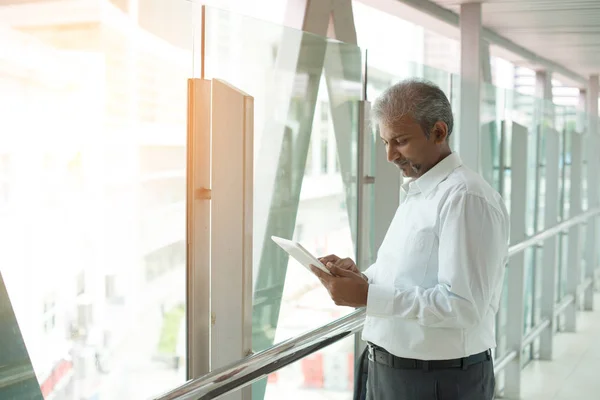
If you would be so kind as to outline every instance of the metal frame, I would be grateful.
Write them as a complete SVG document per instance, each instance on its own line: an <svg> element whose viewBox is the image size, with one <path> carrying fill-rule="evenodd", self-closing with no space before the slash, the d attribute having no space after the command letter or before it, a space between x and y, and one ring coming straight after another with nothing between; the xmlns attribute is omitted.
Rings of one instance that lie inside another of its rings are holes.
<svg viewBox="0 0 600 400"><path fill-rule="evenodd" d="M540 358L544 360L551 360L553 356L554 309L556 301L556 297L557 251L558 243L557 236L553 236L544 241L543 245L542 266L542 287L541 310L542 319L546 318L550 320L551 324L550 329L544 330L540 336ZM557 202L559 190L558 180L559 174L558 168L559 164L559 134L556 130L550 129L545 129L546 141L545 172L545 194L544 227L553 226L558 222L558 202Z"/></svg>
<svg viewBox="0 0 600 400"><path fill-rule="evenodd" d="M533 223L533 232L538 232L546 226L553 226L557 220L546 223L546 214L540 218L539 211L541 206L540 195L542 191L542 170L558 168L558 158L552 159L550 167L547 160L542 160L542 144L543 138L552 142L553 138L548 138L554 134L547 127L554 125L554 106L547 107L548 103L552 104L552 73L544 70L537 70L535 76L535 94L537 98L546 100L533 105L536 116L534 120L539 125L531 127L535 133L535 191L533 199L534 204ZM546 243L544 243L541 258L536 250L533 255L532 276L532 326L540 325L545 310L549 313L553 303L545 305L543 301L550 301L547 297L549 293L544 293L544 279L550 279L548 270L555 271L555 261L551 260L549 265L545 263L545 259L549 257L549 254L544 255ZM540 357L541 339L534 342L531 351L531 359ZM552 181L545 177L545 186L554 185L558 188L558 178ZM546 207L551 200L556 198L549 197L546 192ZM552 335L548 338L552 341ZM538 290L540 293L538 300Z"/></svg>
<svg viewBox="0 0 600 400"><path fill-rule="evenodd" d="M359 159L358 174L358 186L360 193L358 197L358 202L357 261L357 265L364 269L369 266L374 262L374 247L371 234L372 230L373 216L370 214L373 209L373 191L376 180L372 166L373 144L373 140L370 121L370 103L364 99L359 105L359 150L358 155Z"/></svg>
<svg viewBox="0 0 600 400"><path fill-rule="evenodd" d="M507 324L507 347L509 351L516 351L518 355L506 364L504 391L507 397L519 398L521 386L521 370L522 365L521 352L523 340L525 264L524 253L511 255L507 273L508 281L507 285L508 299L507 311L509 316ZM512 156L511 172L518 171L520 173L511 173L510 228L510 237L513 244L521 242L526 239L526 222L527 168L528 134L527 128L513 122L512 127L511 152ZM507 122L503 120L502 129L506 132Z"/></svg>
<svg viewBox="0 0 600 400"><path fill-rule="evenodd" d="M362 271L372 264L374 260L374 250L373 235L368 233L372 231L374 221L372 213L373 209L374 185L375 181L374 172L372 167L373 141L370 119L370 103L366 100L361 100L359 104L359 112L358 117L359 121L358 150L358 189L359 191L357 205L358 224L357 229L357 252L356 263ZM355 338L354 353L355 360L357 360L364 350L366 343L362 341L358 333ZM366 92L362 96L366 98Z"/></svg>
<svg viewBox="0 0 600 400"><path fill-rule="evenodd" d="M187 303L187 378L192 379L201 377L210 371L210 193L210 123L211 103L210 98L211 82L203 79L189 79L188 85L187 180L186 217L187 287L186 299Z"/></svg>
<svg viewBox="0 0 600 400"><path fill-rule="evenodd" d="M598 113L599 79L598 75L591 75L589 81L589 87L587 91L587 113L588 117L587 142L587 151L586 155L587 163L587 174L588 186L587 190L588 200L588 210L600 206L600 189L597 184L590 184L591 171L598 171L600 168L600 162L598 159L598 151L600 144L598 128ZM598 264L598 251L596 242L599 230L598 223L598 218L592 218L588 223L586 233L586 248L585 253L586 264L585 277L592 282L585 292L584 297L584 310L593 310L594 306L593 294L596 287L596 271Z"/></svg>
<svg viewBox="0 0 600 400"><path fill-rule="evenodd" d="M482 46L481 35L481 3L464 3L459 6L461 10L460 27L461 60L460 101L460 134L458 138L458 150L465 165L476 171L480 171L480 116L482 64L481 59L481 50Z"/></svg>
<svg viewBox="0 0 600 400"><path fill-rule="evenodd" d="M582 169L582 144L581 135L574 132L570 132L571 138L571 156L570 179L570 188L569 217L575 217L581 214L582 210L581 191ZM568 250L567 293L573 295L577 299L576 293L581 280L581 265L582 261L581 234L581 226L577 225L570 228L568 235ZM579 301L575 301L567 309L565 315L566 330L572 332L576 332L576 320L578 305Z"/></svg>
<svg viewBox="0 0 600 400"><path fill-rule="evenodd" d="M215 370L199 379L188 382L176 389L156 398L160 400L210 400L219 398L233 391L245 387L294 362L347 337L357 332L362 328L366 312L363 308L340 319L299 336L280 343L262 352L256 354L223 368Z"/></svg>

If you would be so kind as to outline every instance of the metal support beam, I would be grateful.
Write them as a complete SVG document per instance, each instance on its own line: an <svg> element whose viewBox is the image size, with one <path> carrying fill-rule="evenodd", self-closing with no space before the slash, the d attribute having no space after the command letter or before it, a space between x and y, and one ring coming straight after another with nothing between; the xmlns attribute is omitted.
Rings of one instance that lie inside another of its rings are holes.
<svg viewBox="0 0 600 400"><path fill-rule="evenodd" d="M498 149L496 111L496 89L492 84L491 63L489 49L489 43L481 40L481 60L482 96L481 100L482 108L480 111L481 115L480 140L480 171L485 180L492 186L496 188L494 176L495 171L493 154L495 149Z"/></svg>
<svg viewBox="0 0 600 400"><path fill-rule="evenodd" d="M535 74L536 79L534 105L534 117L530 129L535 134L531 151L534 155L533 163L535 176L532 199L533 203L532 224L533 232L537 232L545 228L545 217L540 218L540 209L545 208L542 203L544 164L549 165L542 158L544 154L542 147L546 137L552 133L547 132L549 126L553 126L554 114L552 99L552 76L550 72L539 70ZM549 301L548 297L551 297L551 293L546 293L547 297L543 299L543 286L544 274L553 269L543 262L543 256L533 249L531 269L531 296L532 322L534 326L540 323L544 306L539 304L545 300ZM531 348L532 358L538 358L540 349L541 340L536 337ZM558 184L558 180L550 182L550 185ZM546 177L545 181L547 186L549 181ZM547 317L551 322L554 318ZM548 308L553 304L546 304ZM558 197L551 198L555 201Z"/></svg>
<svg viewBox="0 0 600 400"><path fill-rule="evenodd" d="M587 89L579 89L578 108L578 114L576 120L576 128L577 132L582 133L588 134L589 132L586 127L588 121L586 120L587 112ZM588 153L584 154L584 159L586 159Z"/></svg>
<svg viewBox="0 0 600 400"><path fill-rule="evenodd" d="M537 70L535 73L536 82L535 83L535 97L542 98L542 99L552 101L552 85L551 80L552 76L551 72L544 70Z"/></svg>
<svg viewBox="0 0 600 400"><path fill-rule="evenodd" d="M599 181L596 174L600 167L600 162L598 155L600 144L598 128L598 111L599 79L599 75L591 75L589 81L589 86L587 92L587 110L588 122L586 154L587 164L587 181L588 209L594 208L600 204ZM599 234L598 218L593 218L588 221L586 233L586 253L585 255L586 263L585 277L592 279L592 284L584 291L584 310L593 310L594 300L594 291L596 284L595 274L598 262L598 251L596 242Z"/></svg>
<svg viewBox="0 0 600 400"><path fill-rule="evenodd" d="M565 312L565 316L566 330L570 332L576 332L576 320L578 304L577 288L581 282L581 267L582 263L581 234L582 229L580 225L576 225L569 229L568 236L567 288L567 293L573 295L575 300ZM569 218L577 217L582 212L581 191L582 169L582 135L575 132L567 132L571 137L571 150L570 183Z"/></svg>
<svg viewBox="0 0 600 400"><path fill-rule="evenodd" d="M493 83L492 80L491 62L490 51L490 46L488 42L482 39L481 44L481 67L482 81L491 85Z"/></svg>
<svg viewBox="0 0 600 400"><path fill-rule="evenodd" d="M480 147L480 115L481 55L481 3L462 3L461 8L460 26L461 48L461 65L460 124L461 130L458 137L458 150L465 165L475 171L480 171L479 159Z"/></svg>
<svg viewBox="0 0 600 400"><path fill-rule="evenodd" d="M540 359L545 360L551 360L553 355L554 324L556 320L554 317L554 311L556 300L557 256L558 240L558 236L555 235L545 240L543 245L542 266L542 281L541 316L550 320L551 324L550 328L543 331L540 337ZM559 134L556 130L547 129L542 131L545 136L546 147L544 165L545 163L545 194L544 227L548 228L557 224L558 218L559 176Z"/></svg>
<svg viewBox="0 0 600 400"><path fill-rule="evenodd" d="M358 200L358 210L357 259L356 263L363 271L374 262L375 254L373 243L374 236L372 227L374 206L373 201L374 192L375 174L372 161L373 153L373 138L370 121L370 103L367 101L361 101L359 105L359 125L358 148L358 186L360 193Z"/></svg>
<svg viewBox="0 0 600 400"><path fill-rule="evenodd" d="M368 101L364 100L359 102L358 116L359 129L358 140L358 208L357 251L356 264L363 271L375 261L373 222L374 206L373 202L374 198L374 186L375 180L372 161L373 153L373 138L370 120L370 114L371 106ZM366 347L366 343L361 340L360 332L355 337L354 356L357 361Z"/></svg>
<svg viewBox="0 0 600 400"><path fill-rule="evenodd" d="M536 81L535 82L535 97L543 101L538 108L538 120L550 125L553 126L554 116L552 85L552 73L544 70L538 70L535 74Z"/></svg>
<svg viewBox="0 0 600 400"><path fill-rule="evenodd" d="M524 282L525 276L524 253L520 253L511 257L507 271L508 312L507 333L507 343L508 351L516 351L519 355L507 364L505 379L504 395L508 398L520 398L521 382L522 353L524 310ZM512 161L511 170L511 190L510 213L510 236L512 244L518 243L526 238L526 212L527 164L528 132L526 128L518 124L512 123L511 156ZM506 131L506 122L502 122L502 129Z"/></svg>

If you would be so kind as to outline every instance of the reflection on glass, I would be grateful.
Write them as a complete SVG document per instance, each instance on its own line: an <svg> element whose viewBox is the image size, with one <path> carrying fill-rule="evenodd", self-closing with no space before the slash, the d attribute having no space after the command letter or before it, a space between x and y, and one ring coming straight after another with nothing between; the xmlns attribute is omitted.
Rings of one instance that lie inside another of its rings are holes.
<svg viewBox="0 0 600 400"><path fill-rule="evenodd" d="M94 2L39 2L3 1L0 7L0 46L5 49L0 56L0 221L0 261L9 294L40 385L45 396L56 400L149 398L185 381L185 228L186 80L192 73L192 38L191 3L182 1L140 2L136 10L119 1L120 8L104 1L101 8ZM164 20L164 7L168 8L171 18Z"/></svg>

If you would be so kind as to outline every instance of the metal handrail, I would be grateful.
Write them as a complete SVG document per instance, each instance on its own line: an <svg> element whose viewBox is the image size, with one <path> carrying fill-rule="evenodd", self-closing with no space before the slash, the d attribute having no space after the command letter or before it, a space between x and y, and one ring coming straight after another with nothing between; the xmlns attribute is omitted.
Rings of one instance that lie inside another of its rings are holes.
<svg viewBox="0 0 600 400"><path fill-rule="evenodd" d="M521 252L528 248L565 230L575 225L585 222L590 218L600 214L600 207L595 207L597 208L590 209L585 212L560 223L554 226L532 236L514 245L509 248L509 256L512 256Z"/></svg>
<svg viewBox="0 0 600 400"><path fill-rule="evenodd" d="M333 322L299 336L287 340L268 349L213 371L199 378L187 382L181 386L163 395L156 398L156 400L201 400L215 399L232 391L246 386L286 366L359 331L363 327L366 310L362 308ZM509 248L509 256L513 256L536 244L561 232L575 225L585 222L590 218L600 214L600 207L596 207L536 234ZM517 357L517 351L512 351L499 361L495 370L500 371L511 361ZM536 328L525 340L531 341L550 325L543 321L540 327ZM555 314L560 312L573 301L574 297L570 294L555 309Z"/></svg>
<svg viewBox="0 0 600 400"><path fill-rule="evenodd" d="M289 339L261 352L219 369L214 370L200 378L188 382L176 389L157 398L161 400L188 400L215 399L234 390L248 385L288 365L359 331L363 326L366 310L362 308L350 314L297 337Z"/></svg>

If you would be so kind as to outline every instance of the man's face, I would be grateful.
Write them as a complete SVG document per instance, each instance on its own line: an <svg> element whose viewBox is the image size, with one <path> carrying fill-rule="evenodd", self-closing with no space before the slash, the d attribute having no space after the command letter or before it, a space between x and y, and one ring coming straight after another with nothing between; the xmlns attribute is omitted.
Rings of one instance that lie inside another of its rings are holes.
<svg viewBox="0 0 600 400"><path fill-rule="evenodd" d="M422 128L412 117L407 115L401 118L397 126L391 127L383 124L379 124L380 136L385 145L386 149L387 159L397 165L402 170L404 177L418 178L439 162L446 147L447 128L443 122L437 122L428 139L425 135Z"/></svg>

